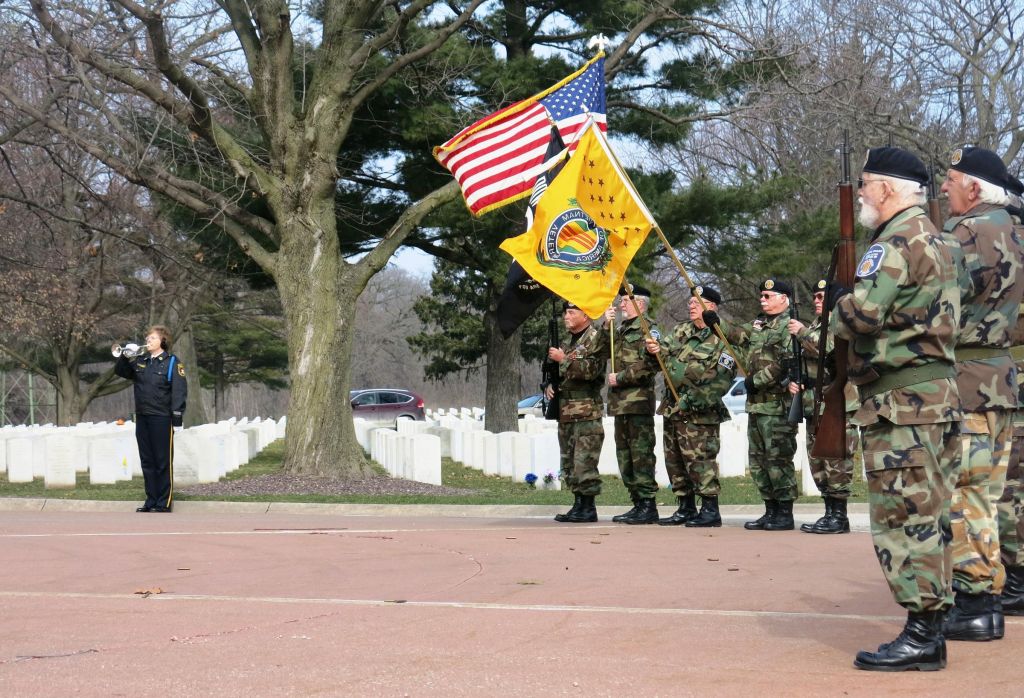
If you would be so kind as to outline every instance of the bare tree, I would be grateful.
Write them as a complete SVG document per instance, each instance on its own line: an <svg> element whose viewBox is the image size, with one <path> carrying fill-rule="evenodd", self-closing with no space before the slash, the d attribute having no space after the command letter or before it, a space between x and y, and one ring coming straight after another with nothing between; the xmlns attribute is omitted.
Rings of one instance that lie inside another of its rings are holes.
<svg viewBox="0 0 1024 698"><path fill-rule="evenodd" d="M355 301L371 276L382 268L407 235L430 210L457 195L454 181L414 202L362 259L348 264L342 257L335 211L339 159L356 113L388 80L437 49L468 20L483 0L472 0L463 7L432 2L390 3L355 1L321 3L322 15L315 18L281 0L223 0L215 6L186 2L29 0L24 12L45 35L39 51L60 55L61 79L80 86L79 108L102 115L107 127L104 140L87 139L40 104L0 85L0 94L14 108L71 141L127 179L148 188L220 227L276 281L288 328L291 386L286 461L289 470L314 473L359 473L367 466L355 438L347 396ZM199 168L184 174L166 152L183 148ZM228 168L234 181L220 181L220 168ZM317 25L320 32L314 47L311 35Z"/></svg>

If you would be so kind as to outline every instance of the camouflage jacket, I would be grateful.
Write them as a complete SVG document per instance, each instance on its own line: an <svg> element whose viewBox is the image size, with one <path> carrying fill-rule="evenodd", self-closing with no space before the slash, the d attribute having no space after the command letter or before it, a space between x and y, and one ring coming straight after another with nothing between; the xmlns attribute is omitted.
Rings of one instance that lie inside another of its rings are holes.
<svg viewBox="0 0 1024 698"><path fill-rule="evenodd" d="M666 386L659 413L671 418L680 418L696 424L718 424L731 418L721 398L729 388L736 373L736 363L733 357L724 351L724 345L710 328L698 328L693 322L683 322L676 327L670 336L662 339L661 350L668 373L679 396L679 402L677 406L671 392Z"/></svg>
<svg viewBox="0 0 1024 698"><path fill-rule="evenodd" d="M852 421L862 427L884 419L896 424L926 424L961 420L962 414L954 376L954 346L960 315L960 297L953 251L919 206L913 206L897 214L876 231L869 247L859 263L853 292L839 299L830 320L830 332L850 341L848 377L860 390L862 405Z"/></svg>
<svg viewBox="0 0 1024 698"><path fill-rule="evenodd" d="M565 351L566 355L559 365L560 382L559 387L559 422L570 422L599 419L603 418L603 404L601 393L605 380L605 368L608 355L607 333L591 325L581 332L568 338L561 348Z"/></svg>
<svg viewBox="0 0 1024 698"><path fill-rule="evenodd" d="M746 412L753 414L787 415L791 398L785 385L788 370L793 361L792 340L787 327L790 316L788 309L774 316L759 315L754 321L741 326L725 328L727 337L737 350L745 352L745 368L753 378L754 390L747 395Z"/></svg>
<svg viewBox="0 0 1024 698"><path fill-rule="evenodd" d="M997 409L1013 409L1017 407L1016 373L1014 363L1007 352L1010 345L1010 331L1016 322L1019 306L1024 293L1021 241L1014 229L1014 222L1005 209L989 204L980 204L963 216L950 219L943 230L955 237L960 250L953 249L958 266L961 301L960 333L956 343L957 363L957 384L964 411L979 412ZM966 352L973 352L990 355L961 358Z"/></svg>
<svg viewBox="0 0 1024 698"><path fill-rule="evenodd" d="M814 391L821 363L817 360L821 330L821 318L819 314L812 322L797 333L805 359L806 371L806 377L804 383L806 387L803 394L804 412L805 416L813 415ZM855 412L860 405L855 386L848 381L844 390L847 412ZM826 338L826 355L834 350L834 336L830 331ZM822 403L818 411L824 411Z"/></svg>
<svg viewBox="0 0 1024 698"><path fill-rule="evenodd" d="M655 408L655 378L659 369L656 358L646 351L643 331L638 318L634 318L622 322L614 327L614 366L617 385L608 389L608 415L642 414L653 415ZM648 321L651 333L654 338L659 338L658 328ZM606 323L606 328L611 327L613 323Z"/></svg>

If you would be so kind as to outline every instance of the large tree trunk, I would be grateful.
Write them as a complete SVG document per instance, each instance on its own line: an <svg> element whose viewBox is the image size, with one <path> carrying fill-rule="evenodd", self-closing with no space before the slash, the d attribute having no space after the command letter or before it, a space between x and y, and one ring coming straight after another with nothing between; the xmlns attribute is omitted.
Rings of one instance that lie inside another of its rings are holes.
<svg viewBox="0 0 1024 698"><path fill-rule="evenodd" d="M484 315L488 336L485 407L485 428L494 433L518 430L518 419L517 404L521 397L521 377L523 363L519 350L521 338L521 327L507 341L503 338L496 322L496 316L492 310Z"/></svg>
<svg viewBox="0 0 1024 698"><path fill-rule="evenodd" d="M178 337L174 342L173 352L185 368L188 385L188 397L183 422L185 428L206 423L210 421L201 396L201 386L193 334L190 326L181 329Z"/></svg>
<svg viewBox="0 0 1024 698"><path fill-rule="evenodd" d="M346 266L339 255L332 200L325 205L319 219L314 222L312 215L296 215L292 224L304 226L319 223L319 235L306 230L284 235L275 276L287 325L290 377L290 392L285 448L285 467L287 472L354 477L367 472L369 465L356 439L349 396L349 372L356 301L364 287L348 277Z"/></svg>
<svg viewBox="0 0 1024 698"><path fill-rule="evenodd" d="M83 404L84 400L80 388L78 365L71 366L60 362L56 368L55 398L57 403L56 416L56 422L58 426L70 426L82 421L82 416L87 405Z"/></svg>

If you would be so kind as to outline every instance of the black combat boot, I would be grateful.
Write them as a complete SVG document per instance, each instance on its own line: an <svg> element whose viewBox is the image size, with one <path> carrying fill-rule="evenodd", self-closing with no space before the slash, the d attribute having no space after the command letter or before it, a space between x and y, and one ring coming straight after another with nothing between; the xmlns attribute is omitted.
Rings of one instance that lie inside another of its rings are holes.
<svg viewBox="0 0 1024 698"><path fill-rule="evenodd" d="M778 507L778 502L774 500L764 500L766 509L765 514L755 520L744 523L744 528L748 530L764 530L765 526L774 516Z"/></svg>
<svg viewBox="0 0 1024 698"><path fill-rule="evenodd" d="M626 519L635 516L639 507L639 499L631 497L633 503L633 507L625 513L616 515L612 517L612 522L621 522Z"/></svg>
<svg viewBox="0 0 1024 698"><path fill-rule="evenodd" d="M570 520L570 517L577 515L582 502L582 496L578 493L574 493L574 502L569 511L563 514L557 514L554 518L555 521L560 522L566 522Z"/></svg>
<svg viewBox="0 0 1024 698"><path fill-rule="evenodd" d="M943 634L948 641L988 641L1002 638L1004 628L1003 611L996 609L996 596L989 594L970 594L958 591L954 595L954 605L946 616Z"/></svg>
<svg viewBox="0 0 1024 698"><path fill-rule="evenodd" d="M778 501L775 513L764 525L763 530L770 531L774 531L793 530L795 526L792 512L793 508L793 500L787 501Z"/></svg>
<svg viewBox="0 0 1024 698"><path fill-rule="evenodd" d="M832 498L828 496L824 496L825 514L813 523L807 523L801 524L800 531L808 533L814 532L813 529L820 525L832 516Z"/></svg>
<svg viewBox="0 0 1024 698"><path fill-rule="evenodd" d="M671 517L663 518L658 521L659 525L668 526L679 526L696 517L697 513L695 498L695 494L691 493L684 496L677 496L677 500L679 504L677 511L673 513Z"/></svg>
<svg viewBox="0 0 1024 698"><path fill-rule="evenodd" d="M622 523L633 525L644 524L654 524L659 522L659 517L656 502L654 498L647 498L639 500L636 512L633 516L622 520Z"/></svg>
<svg viewBox="0 0 1024 698"><path fill-rule="evenodd" d="M1006 566L1006 581L1000 599L1002 611L1005 615L1016 616L1024 616L1024 566Z"/></svg>
<svg viewBox="0 0 1024 698"><path fill-rule="evenodd" d="M720 527L722 522L719 509L717 496L706 496L702 495L702 501L700 513L696 518L686 522L685 527Z"/></svg>
<svg viewBox="0 0 1024 698"><path fill-rule="evenodd" d="M816 534L838 534L850 532L849 522L847 514L847 499L827 498L831 500L831 517L824 517L815 523L812 532Z"/></svg>
<svg viewBox="0 0 1024 698"><path fill-rule="evenodd" d="M881 645L876 652L860 651L855 658L854 666L863 670L893 672L910 670L933 671L943 669L946 664L946 646L942 633L943 611L928 611L926 612L909 612L904 629L895 640Z"/></svg>
<svg viewBox="0 0 1024 698"><path fill-rule="evenodd" d="M581 498L581 503L579 508L575 514L569 513L565 514L564 522L577 523L594 522L598 521L598 516L596 511L594 495L583 495Z"/></svg>

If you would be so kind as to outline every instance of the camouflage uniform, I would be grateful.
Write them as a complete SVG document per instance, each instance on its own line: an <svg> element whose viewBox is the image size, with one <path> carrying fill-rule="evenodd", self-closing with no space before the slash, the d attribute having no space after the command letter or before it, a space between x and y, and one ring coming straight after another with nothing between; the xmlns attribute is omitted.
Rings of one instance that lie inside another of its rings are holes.
<svg viewBox="0 0 1024 698"><path fill-rule="evenodd" d="M1003 492L997 504L1001 558L1002 564L1007 567L1024 567L1024 504L1021 499L1024 494L1024 424L1024 409L1019 408L1014 414L1012 429L1012 445ZM1011 335L1011 351L1016 364L1017 376L1018 404L1024 406L1024 304L1018 314L1016 326Z"/></svg>
<svg viewBox="0 0 1024 698"><path fill-rule="evenodd" d="M614 365L617 385L608 389L608 414L614 416L614 429L617 461L622 481L634 502L656 496L658 487L655 477L655 435L654 422L655 400L655 378L658 368L657 360L646 351L643 332L639 317L621 322L614 330ZM652 337L659 338L658 330L646 317Z"/></svg>
<svg viewBox="0 0 1024 698"><path fill-rule="evenodd" d="M558 433L560 450L561 478L576 495L595 496L600 494L601 482L598 470L598 463L604 437L602 421L603 407L601 392L605 379L605 368L608 355L607 334L591 325L580 333L571 336L561 347L567 355L559 365L559 420Z"/></svg>
<svg viewBox="0 0 1024 698"><path fill-rule="evenodd" d="M719 471L717 456L720 445L719 424L731 418L721 399L731 384L736 372L735 360L724 351L724 345L710 328L698 328L693 322L685 322L678 325L670 336L663 340L662 348L667 370L679 396L679 403L675 404L671 391L666 387L659 413L664 415L664 444L666 468L675 494L681 498L695 493L705 497L718 496L720 492Z"/></svg>
<svg viewBox="0 0 1024 698"><path fill-rule="evenodd" d="M978 204L963 216L949 219L944 230L959 242L959 254L954 255L959 263L961 299L960 333L956 346L957 385L965 414L962 426L963 457L951 503L953 589L970 594L1000 594L1006 574L1000 560L996 503L1003 493L1009 456L1013 411L1017 406L1016 368L1009 352L1011 328L1015 325L1023 290L1021 258L1022 249L1006 209L989 204Z"/></svg>
<svg viewBox="0 0 1024 698"><path fill-rule="evenodd" d="M830 330L850 342L848 377L859 387L862 404L852 420L861 430L869 497L871 526L875 552L896 602L913 613L944 611L951 604L951 565L948 541L949 499L960 454L959 423L961 413L954 368L954 344L961 309L956 269L951 250L920 207L913 206L895 215L875 232L869 248L859 264L854 292L837 300Z"/></svg>
<svg viewBox="0 0 1024 698"><path fill-rule="evenodd" d="M745 368L753 378L754 390L747 395L749 465L751 477L764 501L791 502L797 498L798 492L793 460L796 449L797 426L787 422L792 399L784 385L787 378L786 365L793 360L792 341L787 326L790 316L788 309L770 317L762 315L751 323L729 330L727 337L737 350L746 350Z"/></svg>
<svg viewBox="0 0 1024 698"><path fill-rule="evenodd" d="M817 488L823 497L833 497L839 499L849 499L853 473L853 457L842 459L815 458L811 456L815 440L813 413L814 399L812 390L808 389L804 391L804 415L806 419L806 446L811 474ZM819 365L818 359L821 330L821 316L816 316L809 326L805 326L797 335L804 355L808 360L804 386L814 386L818 379ZM847 449L852 457L858 437L857 429L847 421ZM830 333L826 338L826 352L831 352L833 348L833 339Z"/></svg>

